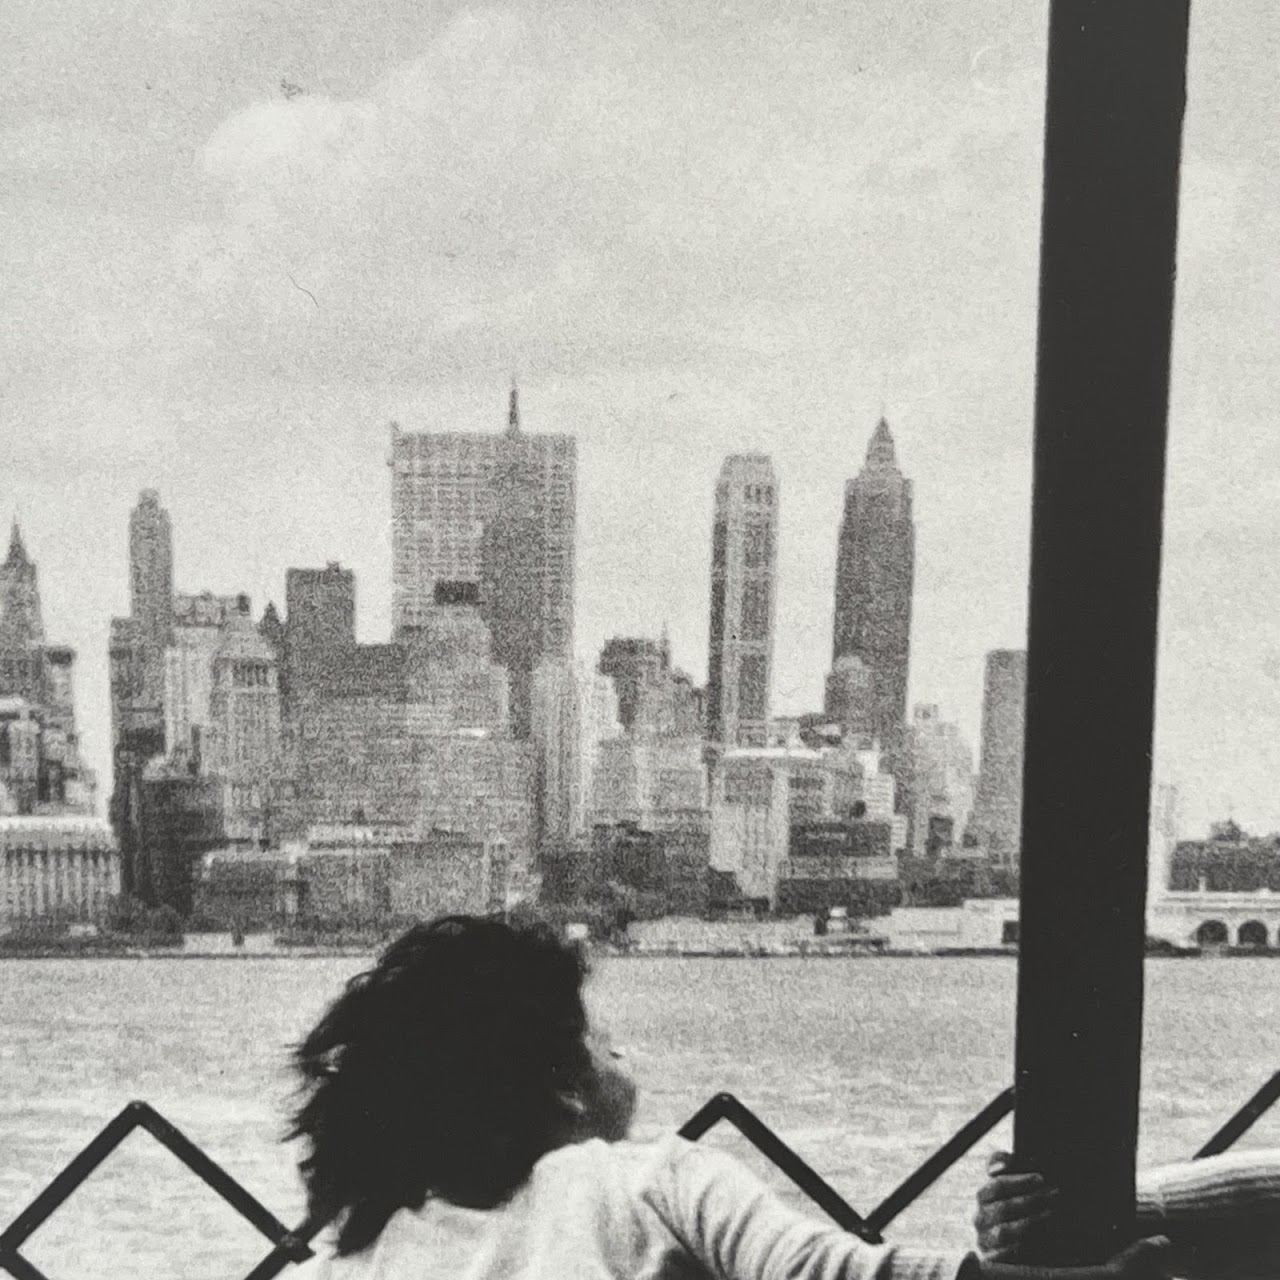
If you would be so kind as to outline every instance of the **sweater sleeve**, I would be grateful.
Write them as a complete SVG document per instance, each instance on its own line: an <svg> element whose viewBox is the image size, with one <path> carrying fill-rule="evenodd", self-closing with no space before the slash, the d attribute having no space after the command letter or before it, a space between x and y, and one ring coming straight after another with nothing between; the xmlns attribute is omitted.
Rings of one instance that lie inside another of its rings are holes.
<svg viewBox="0 0 1280 1280"><path fill-rule="evenodd" d="M1180 1258L1179 1271L1194 1280L1239 1280L1280 1275L1280 1149L1233 1152L1155 1169L1140 1175L1138 1182L1138 1219L1141 1230L1165 1234L1171 1238Z"/></svg>
<svg viewBox="0 0 1280 1280"><path fill-rule="evenodd" d="M668 1157L657 1166L646 1193L647 1202L691 1255L717 1280L956 1280L968 1255L866 1244L857 1237L814 1220L787 1206L740 1163L719 1152L679 1140L668 1149Z"/></svg>

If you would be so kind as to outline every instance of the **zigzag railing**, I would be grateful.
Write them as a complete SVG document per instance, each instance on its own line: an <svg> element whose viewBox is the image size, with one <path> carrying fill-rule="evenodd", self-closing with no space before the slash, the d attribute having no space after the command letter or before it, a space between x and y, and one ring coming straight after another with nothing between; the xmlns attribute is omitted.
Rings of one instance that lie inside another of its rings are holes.
<svg viewBox="0 0 1280 1280"><path fill-rule="evenodd" d="M131 1132L140 1128L148 1132L271 1242L272 1248L247 1275L244 1280L271 1280L289 1264L311 1257L310 1241L328 1224L308 1218L291 1231L237 1181L145 1101L129 1102L65 1167L0 1235L0 1268L19 1280L49 1280L20 1250L27 1240L55 1213ZM728 1093L717 1094L680 1128L681 1135L695 1142L722 1120L735 1128L841 1227L872 1243L882 1242L884 1229L1014 1108L1013 1088L999 1094L864 1217L740 1100ZM1219 1154L1231 1147L1280 1097L1280 1075L1278 1071L1197 1151L1195 1159Z"/></svg>

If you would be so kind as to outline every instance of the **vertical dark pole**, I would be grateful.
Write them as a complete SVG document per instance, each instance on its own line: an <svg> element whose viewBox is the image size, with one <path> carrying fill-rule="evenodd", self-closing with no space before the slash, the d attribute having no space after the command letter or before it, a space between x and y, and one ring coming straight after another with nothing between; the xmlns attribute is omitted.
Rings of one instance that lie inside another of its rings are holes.
<svg viewBox="0 0 1280 1280"><path fill-rule="evenodd" d="M1042 1169L1063 1190L1064 1235L1045 1262L1097 1261L1115 1251L1132 1227L1142 1013L1145 894L1162 504L1175 260L1179 158L1184 105L1188 0L1054 0L1051 4L1036 403L1017 1031L1015 1153L1018 1163Z"/></svg>

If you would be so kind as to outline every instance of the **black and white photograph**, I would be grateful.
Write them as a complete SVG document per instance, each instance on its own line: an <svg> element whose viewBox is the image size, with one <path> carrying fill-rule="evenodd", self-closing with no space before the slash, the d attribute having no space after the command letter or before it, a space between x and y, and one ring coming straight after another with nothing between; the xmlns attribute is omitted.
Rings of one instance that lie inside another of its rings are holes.
<svg viewBox="0 0 1280 1280"><path fill-rule="evenodd" d="M50 1280L1275 1280L1280 1274L1280 324L1280 11L1265 0L492 0L4 0L0 30L0 1277Z"/></svg>

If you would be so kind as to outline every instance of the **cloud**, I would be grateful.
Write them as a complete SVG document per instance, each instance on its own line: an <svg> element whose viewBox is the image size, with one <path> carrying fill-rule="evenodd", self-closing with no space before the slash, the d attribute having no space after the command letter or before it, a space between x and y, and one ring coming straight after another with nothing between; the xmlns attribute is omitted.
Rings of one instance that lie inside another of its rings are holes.
<svg viewBox="0 0 1280 1280"><path fill-rule="evenodd" d="M739 325L745 350L795 348L797 321L839 274L882 330L896 328L904 304L914 311L906 327L923 327L922 305L944 318L965 309L967 285L1004 246L990 244L982 222L993 204L1030 222L1035 210L1038 73L1001 68L998 103L963 78L932 84L922 76L837 76L804 83L806 102L795 103L800 54L782 45L744 85L741 72L625 17L606 30L589 21L548 32L509 14L485 11L459 16L416 58L392 68L357 99L308 94L253 104L222 122L200 152L200 173L221 214L187 227L173 239L174 276L195 302L190 321L239 357L312 373L320 367L356 378L394 376L433 357L448 365L526 347L572 363L576 352L616 350L622 326L632 353L678 357L682 344L704 341L720 309L759 319L758 335ZM923 299L900 285L911 271L936 285ZM939 249L939 227L965 213L972 220ZM963 282L955 303L938 306L950 276Z"/></svg>

